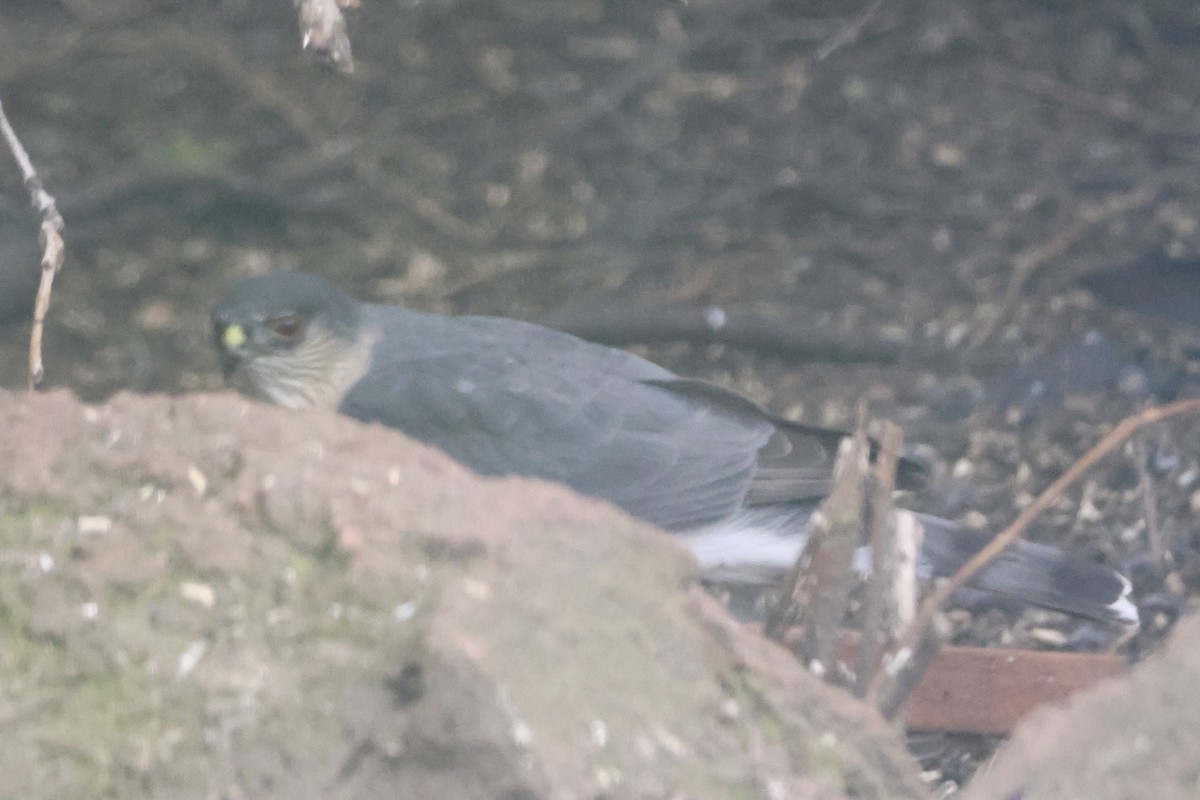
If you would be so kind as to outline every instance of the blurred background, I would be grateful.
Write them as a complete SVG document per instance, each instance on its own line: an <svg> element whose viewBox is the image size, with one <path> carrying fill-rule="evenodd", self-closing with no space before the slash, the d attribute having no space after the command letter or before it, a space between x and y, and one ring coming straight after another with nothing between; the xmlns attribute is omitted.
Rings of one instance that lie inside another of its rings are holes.
<svg viewBox="0 0 1200 800"><path fill-rule="evenodd" d="M311 64L300 51L293 5L285 0L9 0L0 7L0 99L65 217L68 261L57 283L46 335L47 383L96 402L121 389L175 393L222 388L209 340L208 309L230 279L285 265L318 272L364 298L453 313L503 314L541 321L640 350L677 371L725 382L792 417L823 425L852 425L858 400L905 425L910 443L924 443L943 475L924 507L981 525L1001 525L1114 423L1146 402L1193 393L1200 299L1200 10L1177 0L795 2L787 0L413 0L369 0L348 18L357 71L348 77ZM1183 420L1107 463L1041 521L1035 535L1130 568L1168 621L1193 599L1200 582L1200 537L1191 509L1200 505L1200 427ZM25 385L28 324L22 320L37 262L34 224L15 166L0 170L0 387ZM1151 534L1167 541L1173 561L1141 570ZM1162 530L1147 531L1147 502Z"/></svg>

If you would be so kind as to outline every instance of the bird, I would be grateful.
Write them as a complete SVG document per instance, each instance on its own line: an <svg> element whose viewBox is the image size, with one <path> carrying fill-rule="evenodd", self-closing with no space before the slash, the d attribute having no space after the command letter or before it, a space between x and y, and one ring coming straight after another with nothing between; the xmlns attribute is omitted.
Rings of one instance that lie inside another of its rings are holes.
<svg viewBox="0 0 1200 800"><path fill-rule="evenodd" d="M610 503L675 535L691 550L706 581L745 587L766 587L780 583L802 550L813 511L831 488L833 461L844 433L782 419L734 390L676 374L629 351L604 346L530 322L490 316L449 316L358 300L313 273L283 270L237 280L212 310L213 335L226 379L275 404L292 409L326 409L366 423L378 423L434 446L482 475L518 475L554 481ZM1131 626L1139 622L1128 579L1112 568L1046 545L1021 540L973 577L970 589L1103 622ZM932 577L950 575L991 538L947 519L918 514L925 532L920 571ZM921 482L922 464L903 457L896 477L900 486Z"/></svg>

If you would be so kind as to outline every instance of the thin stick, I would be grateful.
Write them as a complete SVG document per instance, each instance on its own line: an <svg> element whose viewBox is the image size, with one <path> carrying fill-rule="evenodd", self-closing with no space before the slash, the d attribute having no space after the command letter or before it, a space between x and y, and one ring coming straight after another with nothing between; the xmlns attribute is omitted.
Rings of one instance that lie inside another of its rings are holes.
<svg viewBox="0 0 1200 800"><path fill-rule="evenodd" d="M42 357L42 342L45 318L49 309L54 278L63 265L65 257L65 245L63 239L64 222L57 208L55 199L45 189L30 159L10 123L0 102L0 130L20 169L25 187L29 193L31 204L41 218L39 241L42 248L41 275L35 305L30 341L28 385L31 391L44 378L44 367Z"/></svg>
<svg viewBox="0 0 1200 800"><path fill-rule="evenodd" d="M950 635L950 627L945 615L938 614L933 617L931 623L912 647L905 645L887 655L873 678L866 697L869 703L875 707L885 719L894 720L905 710L907 700L919 684L927 669L937 658L943 642Z"/></svg>
<svg viewBox="0 0 1200 800"><path fill-rule="evenodd" d="M857 40L866 24L874 17L887 0L874 0L855 21L842 28L833 35L817 50L815 57L817 61L824 61L840 48Z"/></svg>
<svg viewBox="0 0 1200 800"><path fill-rule="evenodd" d="M870 491L871 563L872 567L863 626L863 633L855 669L855 692L860 698L866 695L879 652L892 642L894 634L894 620L898 615L895 582L897 568L894 509L892 502L897 465L903 441L903 430L895 423L885 422L879 439L880 443L874 471L875 478Z"/></svg>
<svg viewBox="0 0 1200 800"><path fill-rule="evenodd" d="M1157 518L1155 496L1153 481L1149 471L1147 447L1143 438L1133 441L1138 478L1138 487L1141 498L1146 528L1146 537L1154 564L1161 574L1166 573L1168 553Z"/></svg>
<svg viewBox="0 0 1200 800"><path fill-rule="evenodd" d="M952 594L1023 534L1033 520L1048 507L1087 471L1141 428L1181 414L1200 412L1200 397L1148 408L1124 419L1054 481L1001 533L963 565L949 580L945 582L925 601L899 649L917 650L918 642L927 639L926 632L937 612ZM880 681L883 676L878 672L874 681Z"/></svg>

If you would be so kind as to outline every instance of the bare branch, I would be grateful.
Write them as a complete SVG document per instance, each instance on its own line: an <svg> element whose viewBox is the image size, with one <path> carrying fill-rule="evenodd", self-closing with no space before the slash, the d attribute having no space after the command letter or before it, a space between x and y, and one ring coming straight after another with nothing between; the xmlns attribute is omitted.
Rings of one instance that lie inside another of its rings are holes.
<svg viewBox="0 0 1200 800"><path fill-rule="evenodd" d="M1146 540L1149 546L1150 554L1153 564L1160 574L1166 573L1170 556L1158 521L1153 480L1149 472L1147 447L1144 439L1140 438L1133 441L1133 450L1138 479L1138 490L1140 494L1146 528Z"/></svg>
<svg viewBox="0 0 1200 800"><path fill-rule="evenodd" d="M815 57L817 61L823 61L839 49L857 40L863 29L884 5L885 0L874 0L855 21L843 27L823 43L816 53Z"/></svg>
<svg viewBox="0 0 1200 800"><path fill-rule="evenodd" d="M922 626L919 639L911 639L886 657L871 682L867 695L868 701L888 720L894 719L903 711L905 703L919 684L929 666L933 664L939 653L943 642L949 635L949 625L944 615L934 614L931 624Z"/></svg>
<svg viewBox="0 0 1200 800"><path fill-rule="evenodd" d="M863 535L865 490L870 449L865 433L865 424L860 421L855 437L842 439L835 462L832 491L812 517L807 541L790 573L766 626L767 635L779 639L792 624L804 625L805 634L799 648L802 662L819 673L835 680L836 651L840 625L848 609L853 584L852 565L854 553Z"/></svg>
<svg viewBox="0 0 1200 800"><path fill-rule="evenodd" d="M905 636L898 651L914 652L931 639L930 631L941 607L962 586L1022 535L1031 522L1092 467L1141 428L1181 414L1200 412L1200 399L1193 398L1162 406L1147 408L1123 420L1040 494L1010 525L974 556L927 598ZM881 672L875 677L876 684L887 679ZM873 687L871 695L879 696Z"/></svg>
<svg viewBox="0 0 1200 800"><path fill-rule="evenodd" d="M892 499L897 465L903 440L902 429L893 423L884 422L869 498L871 538L871 579L868 585L866 608L864 613L863 632L855 673L857 696L865 696L878 656L897 636L896 621L902 614L896 583L900 566L895 537L897 521ZM906 594L916 592L912 587Z"/></svg>
<svg viewBox="0 0 1200 800"><path fill-rule="evenodd" d="M0 102L0 130L21 171L23 182L30 196L30 202L41 218L39 242L42 249L41 276L37 294L30 340L28 385L31 390L40 383L44 375L44 367L42 357L42 341L45 317L49 309L54 277L64 264L65 248L63 238L64 222L53 197L45 189L30 159L10 123Z"/></svg>

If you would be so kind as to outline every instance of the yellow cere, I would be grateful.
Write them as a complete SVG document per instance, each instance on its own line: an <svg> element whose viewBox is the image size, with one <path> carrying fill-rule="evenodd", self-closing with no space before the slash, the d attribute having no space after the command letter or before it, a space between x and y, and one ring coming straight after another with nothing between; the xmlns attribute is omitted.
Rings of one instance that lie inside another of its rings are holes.
<svg viewBox="0 0 1200 800"><path fill-rule="evenodd" d="M247 339L246 334L242 326L235 324L230 324L224 331L222 335L222 342L225 348L229 350L234 350L239 348L244 345Z"/></svg>

